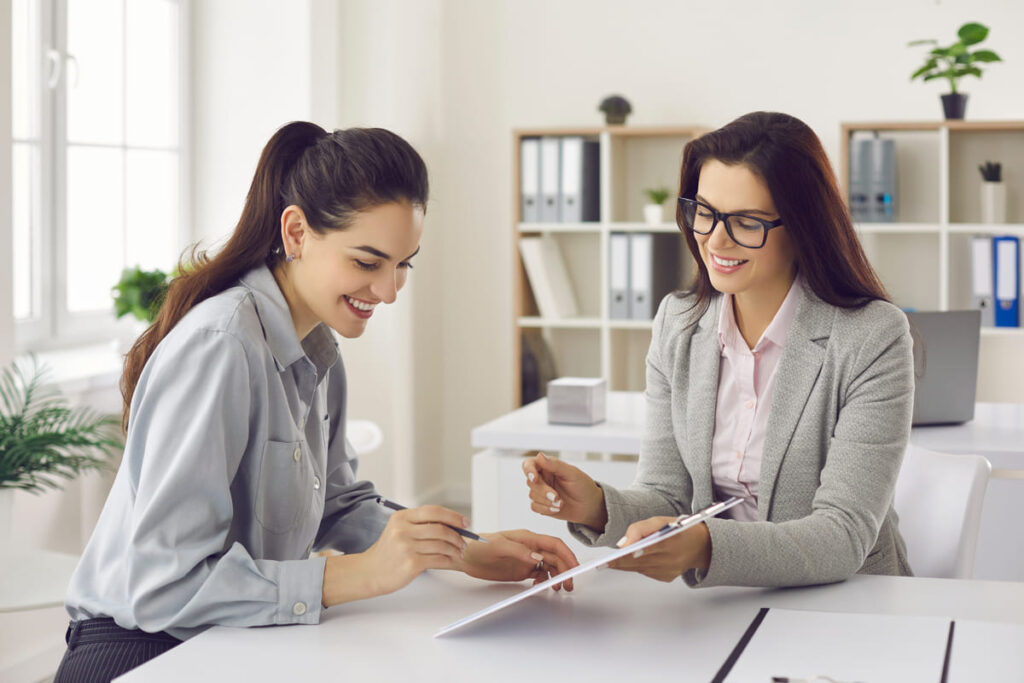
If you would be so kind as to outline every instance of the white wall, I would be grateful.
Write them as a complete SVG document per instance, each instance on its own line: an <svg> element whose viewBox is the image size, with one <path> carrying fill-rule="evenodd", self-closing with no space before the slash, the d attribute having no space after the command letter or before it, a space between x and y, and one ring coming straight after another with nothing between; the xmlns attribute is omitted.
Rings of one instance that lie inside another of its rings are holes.
<svg viewBox="0 0 1024 683"><path fill-rule="evenodd" d="M12 127L11 60L10 40L1 43L9 48L0 51L0 208L0 273L12 273L13 230L11 169L12 165L11 135ZM5 366L14 355L13 292L13 278L9 275L0 277L0 367ZM0 0L0 35L11 36L11 0Z"/></svg>

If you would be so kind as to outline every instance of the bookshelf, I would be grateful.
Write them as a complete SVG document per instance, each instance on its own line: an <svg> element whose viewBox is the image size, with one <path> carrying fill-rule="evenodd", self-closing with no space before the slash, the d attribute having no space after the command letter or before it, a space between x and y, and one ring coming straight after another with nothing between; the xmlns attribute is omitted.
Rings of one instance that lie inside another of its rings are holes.
<svg viewBox="0 0 1024 683"><path fill-rule="evenodd" d="M841 127L839 171L844 197L848 187L850 142L857 136L877 134L897 140L897 223L859 223L857 228L866 252L897 305L920 310L957 310L971 307L969 244L972 235L1024 235L1024 121L932 121L928 122L877 122L843 123ZM1008 191L1007 224L980 224L979 164L986 160L1002 161ZM1024 338L1023 328L982 328L983 336ZM913 256L913 268L908 268L906 258Z"/></svg>
<svg viewBox="0 0 1024 683"><path fill-rule="evenodd" d="M514 361L517 405L522 402L520 392L522 333L540 334L551 353L559 375L599 376L606 378L612 391L640 391L645 385L645 357L651 338L651 321L614 319L609 316L609 237L614 233L651 232L678 235L677 247L680 251L679 287L689 282L694 266L683 239L674 222L675 190L685 143L710 129L696 126L625 127L627 126L521 129L513 131L514 187L513 233L515 317ZM600 220L593 223L521 222L520 181L520 154L522 138L578 136L599 142L600 172ZM520 255L519 238L531 236L549 236L557 241L576 299L579 316L559 319L541 317ZM666 223L653 226L643 223L644 187L668 186L673 193L664 208Z"/></svg>

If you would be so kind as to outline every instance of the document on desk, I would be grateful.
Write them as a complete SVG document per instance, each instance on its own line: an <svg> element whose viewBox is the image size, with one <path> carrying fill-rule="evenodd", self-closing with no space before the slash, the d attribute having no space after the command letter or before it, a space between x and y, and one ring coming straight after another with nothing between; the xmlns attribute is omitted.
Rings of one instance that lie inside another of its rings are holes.
<svg viewBox="0 0 1024 683"><path fill-rule="evenodd" d="M718 515L741 502L740 498L732 497L726 500L712 505L691 515L682 515L652 534L634 543L594 559L548 579L506 599L493 604L469 616L445 626L436 633L435 637L442 636L532 596L568 579L605 565L615 560L662 541L683 531L705 520Z"/></svg>
<svg viewBox="0 0 1024 683"><path fill-rule="evenodd" d="M956 680L947 678L947 647L950 641L952 619L945 617L846 613L763 608L751 624L713 681L791 681L818 680L909 683L919 681L933 683Z"/></svg>

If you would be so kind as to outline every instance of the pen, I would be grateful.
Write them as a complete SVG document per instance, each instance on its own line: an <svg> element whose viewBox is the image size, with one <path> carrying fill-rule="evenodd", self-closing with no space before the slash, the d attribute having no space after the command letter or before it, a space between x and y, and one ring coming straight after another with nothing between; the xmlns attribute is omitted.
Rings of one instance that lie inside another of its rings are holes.
<svg viewBox="0 0 1024 683"><path fill-rule="evenodd" d="M444 525L452 529L461 536L474 540L486 543L489 541L473 532L447 524ZM407 508L395 502L378 495L376 499L376 503L393 510L403 510Z"/></svg>

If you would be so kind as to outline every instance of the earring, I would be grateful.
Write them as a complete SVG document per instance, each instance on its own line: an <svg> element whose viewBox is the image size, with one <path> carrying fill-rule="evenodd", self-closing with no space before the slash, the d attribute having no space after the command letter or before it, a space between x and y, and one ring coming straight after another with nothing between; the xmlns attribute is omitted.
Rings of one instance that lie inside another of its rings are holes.
<svg viewBox="0 0 1024 683"><path fill-rule="evenodd" d="M295 254L288 253L285 260L289 263L293 262L295 258Z"/></svg>

